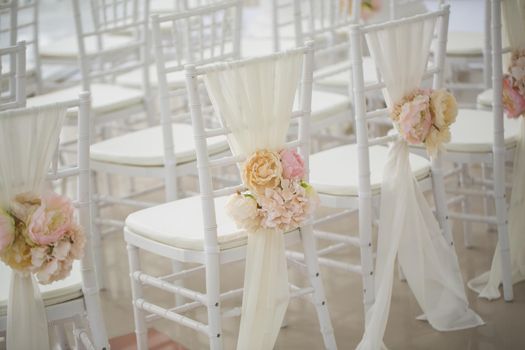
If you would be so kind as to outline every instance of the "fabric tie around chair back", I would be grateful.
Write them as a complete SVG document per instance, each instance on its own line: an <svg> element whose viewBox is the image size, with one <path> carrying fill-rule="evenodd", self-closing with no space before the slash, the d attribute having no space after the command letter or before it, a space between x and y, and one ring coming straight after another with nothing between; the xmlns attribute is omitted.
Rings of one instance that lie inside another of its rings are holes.
<svg viewBox="0 0 525 350"><path fill-rule="evenodd" d="M393 283L396 255L409 285L424 314L419 319L425 319L438 331L456 330L483 325L481 318L469 308L455 252L443 236L437 221L418 185L410 169L408 143L400 137L390 148L384 170L381 192L380 217L375 278L375 302L367 312L365 330L363 337L357 348L361 350L375 350L384 348L383 339L389 313ZM372 56L383 77L386 87L383 92L387 105L391 109L406 95L419 88L426 66L436 21L436 17L430 17L424 20L403 23L395 27L368 32L366 38Z"/></svg>
<svg viewBox="0 0 525 350"><path fill-rule="evenodd" d="M30 110L37 112L21 114L16 111L9 111L0 113L0 207L5 213L9 208L11 200L18 194L27 193L38 193L42 191L53 153L56 148L63 120L66 114L66 109L55 106L42 108L35 108ZM45 350L50 348L49 342L48 327L44 305L37 282L33 274L12 271L7 311L7 349Z"/></svg>
<svg viewBox="0 0 525 350"><path fill-rule="evenodd" d="M525 125L525 113L521 113L520 130L513 161L513 176L510 206L508 213L508 228L512 275L513 284L520 282L525 280L525 163ZM502 6L505 28L512 52L522 51L522 55L525 55L525 0L502 0ZM499 287L502 281L500 246L498 241L492 261L491 270L469 281L468 286L482 297L490 300L500 298ZM525 84L525 75L520 78ZM520 98L525 102L525 94ZM525 57L520 58L525 61Z"/></svg>
<svg viewBox="0 0 525 350"><path fill-rule="evenodd" d="M207 74L204 80L212 102L223 122L231 131L228 139L234 156L248 157L262 150L277 152L284 146L289 126L292 109L301 71L303 53L290 53L279 54L275 59L250 62L238 67L213 71ZM248 238L241 320L237 349L242 350L266 350L273 349L289 302L289 286L283 232L277 229L251 227L248 231Z"/></svg>

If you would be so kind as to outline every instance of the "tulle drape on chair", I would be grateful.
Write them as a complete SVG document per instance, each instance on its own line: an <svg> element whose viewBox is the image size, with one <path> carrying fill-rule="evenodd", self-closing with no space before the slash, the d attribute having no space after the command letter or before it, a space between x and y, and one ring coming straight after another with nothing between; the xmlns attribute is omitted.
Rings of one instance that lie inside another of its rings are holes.
<svg viewBox="0 0 525 350"><path fill-rule="evenodd" d="M525 165L525 122L522 115L520 122L520 133L514 157L513 178L509 212L508 213L508 229L511 258L512 280L514 284L525 280ZM505 27L511 49L525 49L525 0L502 0L502 7ZM491 269L468 282L470 288L478 293L480 297L492 300L500 297L499 287L502 282L500 250L498 242L494 254ZM504 72L507 68L505 63Z"/></svg>
<svg viewBox="0 0 525 350"><path fill-rule="evenodd" d="M8 209L10 200L15 195L29 191L39 193L42 189L52 156L57 146L59 135L66 112L66 109L55 106L30 109L28 113L21 114L15 111L0 112L0 204L3 209ZM48 327L44 306L37 282L31 274L24 275L13 272L11 276L10 292L8 301L7 342L7 349L44 350L50 349L48 331Z"/></svg>
<svg viewBox="0 0 525 350"><path fill-rule="evenodd" d="M265 149L277 151L284 145L289 125L294 99L301 71L302 53L286 53L272 61L263 61L233 70L222 70L210 73L205 76L205 82L213 104L225 124L232 132L228 139L234 155L247 156L258 150ZM288 274L285 254L283 233L262 229L248 234L248 240L240 331L237 346L237 350L266 350L273 349L289 300Z"/></svg>
<svg viewBox="0 0 525 350"><path fill-rule="evenodd" d="M390 307L396 255L406 277L408 284L424 313L420 318L425 319L436 329L440 331L463 329L483 324L481 318L469 308L457 259L454 249L448 245L433 214L412 173L408 157L409 153L407 142L399 138L390 149L385 167L381 192L381 208L378 241L375 282L375 302L367 313L365 331L363 338L358 346L359 350L378 349L383 348L383 337L386 327ZM429 18L423 21L405 24L395 27L367 33L366 38L371 54L383 77L386 87L384 95L389 107L413 90L419 87L426 65L435 25L436 18Z"/></svg>

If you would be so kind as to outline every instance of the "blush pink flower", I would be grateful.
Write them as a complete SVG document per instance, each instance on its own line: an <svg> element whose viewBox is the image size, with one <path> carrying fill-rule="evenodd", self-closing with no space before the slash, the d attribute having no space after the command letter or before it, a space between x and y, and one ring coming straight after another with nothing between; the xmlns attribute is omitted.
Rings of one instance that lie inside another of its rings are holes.
<svg viewBox="0 0 525 350"><path fill-rule="evenodd" d="M502 100L504 109L506 113L509 118L517 118L525 112L525 97L521 95L517 88L513 87L511 82L512 78L506 75L503 80L503 85Z"/></svg>
<svg viewBox="0 0 525 350"><path fill-rule="evenodd" d="M305 176L304 161L300 155L299 155L295 149L283 149L280 153L281 160L283 171L283 177L286 179L300 179Z"/></svg>
<svg viewBox="0 0 525 350"><path fill-rule="evenodd" d="M408 143L413 144L418 144L424 142L430 130L432 123L432 117L430 111L430 97L427 95L417 95L410 101L403 104L398 119L400 132Z"/></svg>
<svg viewBox="0 0 525 350"><path fill-rule="evenodd" d="M49 245L57 242L63 237L65 233L73 229L73 222L74 208L70 200L66 197L54 193L50 193L42 198L41 204L31 216L28 224L27 231L28 237L37 244L42 245Z"/></svg>
<svg viewBox="0 0 525 350"><path fill-rule="evenodd" d="M0 253L4 249L11 245L14 240L15 236L15 225L14 220L9 213L1 209L0 210Z"/></svg>

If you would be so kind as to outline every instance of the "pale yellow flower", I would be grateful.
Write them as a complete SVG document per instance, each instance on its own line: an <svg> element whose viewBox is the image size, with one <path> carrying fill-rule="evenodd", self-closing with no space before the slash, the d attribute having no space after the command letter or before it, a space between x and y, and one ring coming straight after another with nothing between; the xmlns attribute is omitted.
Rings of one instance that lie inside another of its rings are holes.
<svg viewBox="0 0 525 350"><path fill-rule="evenodd" d="M243 179L246 186L251 190L257 193L264 193L266 188L274 188L279 185L281 180L283 171L279 155L277 153L266 150L261 150L256 152L248 159L244 165L243 174Z"/></svg>

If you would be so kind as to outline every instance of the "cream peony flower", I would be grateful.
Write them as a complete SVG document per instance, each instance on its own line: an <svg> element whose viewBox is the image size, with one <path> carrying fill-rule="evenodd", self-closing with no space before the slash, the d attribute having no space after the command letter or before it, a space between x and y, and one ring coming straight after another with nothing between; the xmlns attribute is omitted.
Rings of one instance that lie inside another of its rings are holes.
<svg viewBox="0 0 525 350"><path fill-rule="evenodd" d="M243 229L250 231L256 231L260 224L260 218L258 214L258 206L256 201L251 195L247 195L239 193L230 196L226 204L226 213L233 219L236 224L238 228Z"/></svg>
<svg viewBox="0 0 525 350"><path fill-rule="evenodd" d="M440 89L433 91L430 97L430 109L432 116L432 125L429 133L425 141L427 152L430 156L435 156L442 144L450 141L451 134L450 133L450 125L454 123L456 119L458 111L457 102L454 96L444 89Z"/></svg>
<svg viewBox="0 0 525 350"><path fill-rule="evenodd" d="M0 210L0 253L4 249L10 246L14 240L15 236L15 224L14 220L9 213L1 209Z"/></svg>
<svg viewBox="0 0 525 350"><path fill-rule="evenodd" d="M283 171L279 155L278 153L273 152L266 150L261 150L256 152L245 162L243 172L243 180L246 186L255 193L264 193L266 188L274 188L278 186L281 180Z"/></svg>

